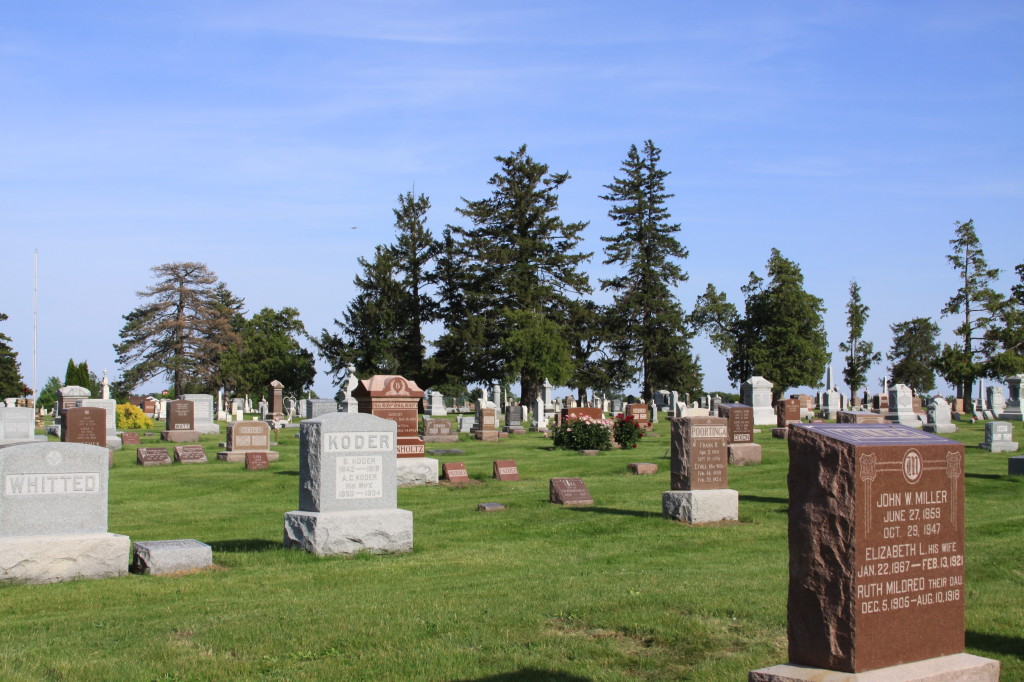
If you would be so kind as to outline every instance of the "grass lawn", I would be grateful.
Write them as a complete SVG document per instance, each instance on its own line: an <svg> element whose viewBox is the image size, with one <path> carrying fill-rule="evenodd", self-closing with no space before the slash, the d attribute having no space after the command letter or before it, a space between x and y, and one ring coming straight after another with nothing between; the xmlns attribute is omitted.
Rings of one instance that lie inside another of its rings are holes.
<svg viewBox="0 0 1024 682"><path fill-rule="evenodd" d="M414 552L404 555L320 558L282 548L283 514L298 509L298 440L293 429L279 434L281 460L258 472L214 460L220 435L202 437L211 463L144 468L134 465L136 445L120 450L110 474L109 530L140 540L194 538L212 545L216 569L178 576L129 576L112 580L0 587L0 680L73 679L187 680L198 679L475 680L745 680L749 670L786 661L787 519L787 449L766 427L755 438L765 448L763 465L729 469L729 486L740 492L740 522L694 528L661 518L661 493L668 489L668 424L664 419L638 449L591 456L548 449L550 441L534 433L492 443L428 444L427 448L460 448L466 454L437 458L465 463L473 480L469 485L399 489L399 507L414 512ZM1024 478L1007 476L1007 456L979 450L985 425L962 424L955 437L966 444L966 556L967 652L1003 661L1002 680L1024 680ZM593 507L565 508L547 502L549 477L582 476L595 500ZM490 479L494 459L516 459L522 481L501 483ZM654 462L661 468L655 476L631 476L628 462ZM477 513L479 502L502 502L505 512ZM143 446L163 446L156 437L143 437ZM1014 440L1024 441L1020 422Z"/></svg>

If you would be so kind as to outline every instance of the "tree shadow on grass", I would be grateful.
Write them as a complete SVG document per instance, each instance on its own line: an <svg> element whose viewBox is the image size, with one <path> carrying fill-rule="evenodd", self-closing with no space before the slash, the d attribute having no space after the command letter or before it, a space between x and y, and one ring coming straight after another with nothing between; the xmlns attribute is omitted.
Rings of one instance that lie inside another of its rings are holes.
<svg viewBox="0 0 1024 682"><path fill-rule="evenodd" d="M533 668L526 668L513 672L503 673L485 677L468 679L464 679L460 682L525 682L530 681L553 682L591 682L592 678L555 671L544 670Z"/></svg>
<svg viewBox="0 0 1024 682"><path fill-rule="evenodd" d="M234 540L213 541L208 543L213 551L220 552L253 553L281 549L283 545L279 542L260 539L240 539Z"/></svg>
<svg viewBox="0 0 1024 682"><path fill-rule="evenodd" d="M1024 638L967 630L965 634L966 646L975 649L987 652L996 655L1002 655L1024 660Z"/></svg>
<svg viewBox="0 0 1024 682"><path fill-rule="evenodd" d="M617 509L605 507L589 506L572 506L566 507L575 511L629 516L649 518L659 518L663 515L659 512L654 512L635 510Z"/></svg>
<svg viewBox="0 0 1024 682"><path fill-rule="evenodd" d="M745 494L741 494L739 497L741 501L775 503L784 505L788 508L789 501L787 498L775 497L769 497Z"/></svg>
<svg viewBox="0 0 1024 682"><path fill-rule="evenodd" d="M992 480L1003 480L1008 478L1004 475L994 474L985 474L969 473L965 473L965 477Z"/></svg>
<svg viewBox="0 0 1024 682"><path fill-rule="evenodd" d="M287 470L283 471L274 471L275 475L299 476L300 472L297 470Z"/></svg>

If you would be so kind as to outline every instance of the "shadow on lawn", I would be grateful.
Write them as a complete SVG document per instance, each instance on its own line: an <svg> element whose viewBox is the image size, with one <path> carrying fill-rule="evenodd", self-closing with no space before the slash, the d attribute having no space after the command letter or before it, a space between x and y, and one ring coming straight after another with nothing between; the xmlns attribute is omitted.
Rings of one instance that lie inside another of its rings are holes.
<svg viewBox="0 0 1024 682"><path fill-rule="evenodd" d="M993 654L1013 657L1024 660L1024 638L993 634L967 630L965 634L966 646Z"/></svg>
<svg viewBox="0 0 1024 682"><path fill-rule="evenodd" d="M564 682L590 682L592 678L554 671L531 668L526 668L513 672L505 673L479 678L465 679L461 682L514 682L537 681Z"/></svg>
<svg viewBox="0 0 1024 682"><path fill-rule="evenodd" d="M780 511L788 511L789 500L787 498L775 497L769 497L745 494L741 494L739 497L741 501L775 503L785 505L786 509Z"/></svg>
<svg viewBox="0 0 1024 682"><path fill-rule="evenodd" d="M244 540L234 540L214 541L208 543L214 552L242 552L246 553L259 552L280 549L283 543L259 539L246 539Z"/></svg>
<svg viewBox="0 0 1024 682"><path fill-rule="evenodd" d="M277 475L299 476L300 472L297 470L286 470L284 471L277 471L273 472Z"/></svg>
<svg viewBox="0 0 1024 682"><path fill-rule="evenodd" d="M605 514L623 515L630 516L650 518L655 517L659 518L663 515L659 512L654 512L634 510L618 509L605 507L587 506L581 506L577 507L568 507L566 508L581 512L589 512ZM543 500L546 502L549 500Z"/></svg>
<svg viewBox="0 0 1024 682"><path fill-rule="evenodd" d="M995 474L985 474L969 473L965 473L965 477L970 478L974 478L992 480L1004 480L1002 479L1012 480L1003 475Z"/></svg>

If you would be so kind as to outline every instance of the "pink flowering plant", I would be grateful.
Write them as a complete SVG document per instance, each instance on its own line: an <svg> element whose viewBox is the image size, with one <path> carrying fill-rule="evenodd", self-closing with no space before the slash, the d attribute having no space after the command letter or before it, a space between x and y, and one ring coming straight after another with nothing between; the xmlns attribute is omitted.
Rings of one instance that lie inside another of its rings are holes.
<svg viewBox="0 0 1024 682"><path fill-rule="evenodd" d="M572 450L607 450L611 448L611 433L612 421L603 419L595 419L586 415L574 416L562 421L561 425L556 428L553 434L554 447Z"/></svg>
<svg viewBox="0 0 1024 682"><path fill-rule="evenodd" d="M638 444L644 435L644 430L641 428L632 415L625 415L621 414L616 415L612 429L615 442L623 449L629 449L636 448Z"/></svg>

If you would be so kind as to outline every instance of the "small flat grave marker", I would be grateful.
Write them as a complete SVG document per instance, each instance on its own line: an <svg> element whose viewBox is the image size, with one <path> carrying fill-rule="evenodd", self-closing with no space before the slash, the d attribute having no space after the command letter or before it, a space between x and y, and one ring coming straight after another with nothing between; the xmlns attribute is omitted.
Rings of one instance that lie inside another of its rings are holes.
<svg viewBox="0 0 1024 682"><path fill-rule="evenodd" d="M446 480L453 483L463 483L469 481L468 472L464 464L462 463L451 462L442 464L442 480Z"/></svg>
<svg viewBox="0 0 1024 682"><path fill-rule="evenodd" d="M551 502L568 506L583 506L592 505L594 501L586 486L581 478L552 478L549 482L549 498Z"/></svg>
<svg viewBox="0 0 1024 682"><path fill-rule="evenodd" d="M212 548L208 545L193 539L184 540L142 541L134 543L134 560L130 572L156 575L168 574L183 571L198 570L212 566Z"/></svg>
<svg viewBox="0 0 1024 682"><path fill-rule="evenodd" d="M171 464L171 460L168 448L139 448L137 451L137 464L144 466L150 466L167 465Z"/></svg>
<svg viewBox="0 0 1024 682"><path fill-rule="evenodd" d="M635 475L652 475L658 473L658 468L657 464L649 463L629 463L628 468L631 473Z"/></svg>
<svg viewBox="0 0 1024 682"><path fill-rule="evenodd" d="M519 474L515 460L496 460L493 464L493 477L501 481L520 481Z"/></svg>
<svg viewBox="0 0 1024 682"><path fill-rule="evenodd" d="M503 511L506 509L503 504L497 503L481 503L477 505L477 510L483 512L492 512Z"/></svg>
<svg viewBox="0 0 1024 682"><path fill-rule="evenodd" d="M174 461L185 464L202 463L207 463L207 456L202 446L194 445L178 446L174 447Z"/></svg>
<svg viewBox="0 0 1024 682"><path fill-rule="evenodd" d="M248 470L262 470L268 468L269 457L267 452L247 452L245 455L245 468Z"/></svg>
<svg viewBox="0 0 1024 682"><path fill-rule="evenodd" d="M124 432L121 437L123 445L137 445L141 442L140 438L140 434L136 433Z"/></svg>

